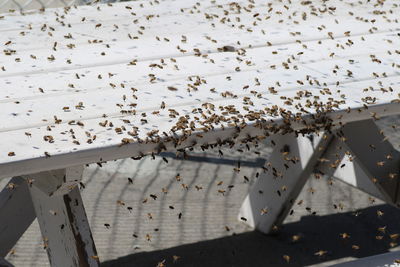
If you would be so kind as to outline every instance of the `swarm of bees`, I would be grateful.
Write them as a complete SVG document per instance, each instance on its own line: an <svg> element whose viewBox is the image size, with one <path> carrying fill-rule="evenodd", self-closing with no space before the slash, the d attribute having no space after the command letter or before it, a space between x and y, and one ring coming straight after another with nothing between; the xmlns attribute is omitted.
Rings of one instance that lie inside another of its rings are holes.
<svg viewBox="0 0 400 267"><path fill-rule="evenodd" d="M0 60L1 96L0 108L5 111L0 116L7 125L0 125L0 134L7 140L16 140L7 133L21 134L22 149L12 149L13 143L5 144L4 162L29 158L48 158L67 153L119 147L122 154L136 160L173 150L184 159L195 146L205 150L225 146L231 148L238 144L248 150L273 135L320 133L335 133L344 143L347 139L336 130L356 115L365 119L379 120L380 116L398 112L400 103L400 33L398 29L400 6L395 0L347 1L304 1L278 0L270 2L249 0L234 2L223 0L197 1L165 1L154 0L146 2L128 2L116 4L98 5L86 13L75 7L44 11L47 17L44 23L31 20L29 16L20 17L25 23L0 38L3 43L3 56ZM282 152L286 169L298 162L299 158L289 158L290 151L286 148ZM235 185L224 185L220 180L216 192L224 198ZM270 170L277 179L283 176L279 169L267 164L255 176ZM386 158L375 163L378 168L384 168L393 156L388 154ZM178 173L175 178L184 191L191 191L191 186L182 182ZM4 16L0 20L10 24L15 22L15 16ZM155 201L161 196L153 193L142 202ZM280 196L290 189L285 184L276 192ZM123 200L117 200L117 205L132 210ZM332 168L343 167L337 162L327 160ZM339 233L341 239L351 239L350 233ZM173 19L163 13L166 7L174 14ZM329 252L320 249L314 255L321 257ZM97 155L92 158L101 166L103 158ZM264 216L269 216L269 208L264 208L259 212ZM241 166L239 161L232 171L240 173ZM292 261L290 256L285 254L282 259L287 263ZM399 174L389 173L390 179L396 179ZM151 242L153 236L145 234L146 241ZM193 185L198 192L204 188L200 185ZM244 182L249 182L252 177L243 176ZM148 212L147 219L151 221L155 217ZM128 186L135 183L132 178L128 178ZM382 104L388 104L387 109L382 113ZM20 79L20 75L27 75L26 82ZM180 220L185 215L180 212L177 216ZM293 243L301 238L293 235ZM165 164L169 164L168 158L162 157ZM109 223L104 223L106 229L112 228ZM164 188L160 191L166 195L168 190ZM316 189L310 188L309 193L314 194ZM377 216L382 217L384 212L378 211ZM165 259L157 264L165 266ZM335 208L342 209L340 202ZM360 246L352 245L356 251Z"/></svg>

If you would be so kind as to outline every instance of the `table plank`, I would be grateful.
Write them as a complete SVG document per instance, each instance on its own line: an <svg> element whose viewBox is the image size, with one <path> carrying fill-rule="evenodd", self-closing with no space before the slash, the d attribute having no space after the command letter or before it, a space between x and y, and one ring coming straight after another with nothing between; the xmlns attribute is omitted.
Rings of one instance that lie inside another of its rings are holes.
<svg viewBox="0 0 400 267"><path fill-rule="evenodd" d="M161 64L159 60L148 60L138 61L135 66L128 66L128 59L123 63L115 64L105 61L97 66L82 66L76 69L58 71L52 70L45 73L47 78L43 79L43 73L29 74L25 73L22 79L21 75L7 73L0 81L0 85L3 89L0 93L0 98L6 98L2 101L14 101L18 98L25 99L32 96L40 96L57 93L96 90L102 87L110 88L110 83L118 84L122 81L126 84L130 83L141 84L148 83L149 79L148 73L153 73L158 79L154 82L177 79L193 75L205 76L217 73L233 72L238 65L242 70L258 68L269 68L274 65L283 70L281 63L296 54L296 63L309 64L315 61L331 60L330 53L335 52L334 58L351 58L358 55L369 56L369 52L375 47L376 52L387 53L379 44L383 38L388 35L393 37L397 33L383 33L370 35L365 37L366 42L357 42L349 48L337 51L336 46L338 42L343 43L347 42L347 38L325 41L323 48L328 52L321 54L320 49L321 45L316 41L307 42L307 50L297 43L267 47L260 47L246 50L246 56L242 62L237 62L236 53L217 53L209 54L209 58L213 59L215 64L205 59L194 56L177 57L173 65L168 57L164 58L167 63L162 65L163 69L151 67L154 63ZM380 59L385 65L395 62L389 54ZM399 44L400 40L393 38L391 47L395 49ZM245 60L252 61L251 67L246 65ZM46 79L52 79L50 89ZM126 49L126 47L120 47L118 51ZM118 74L110 77L108 73ZM306 55L297 55L300 53L306 53ZM43 87L43 92L37 89ZM278 54L272 53L279 50ZM174 66L179 66L178 71ZM102 79L97 78L100 74ZM69 87L72 83L74 88ZM94 80L97 82L92 86Z"/></svg>

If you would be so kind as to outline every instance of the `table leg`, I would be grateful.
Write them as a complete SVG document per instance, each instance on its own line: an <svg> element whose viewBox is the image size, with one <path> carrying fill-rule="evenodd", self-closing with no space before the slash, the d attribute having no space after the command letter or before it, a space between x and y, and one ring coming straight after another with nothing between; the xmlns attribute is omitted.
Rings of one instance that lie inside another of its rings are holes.
<svg viewBox="0 0 400 267"><path fill-rule="evenodd" d="M285 134L272 138L276 144L268 162L265 167L269 170L260 175L250 192L245 199L240 210L239 218L252 227L264 233L269 233L274 226L280 224L284 219L290 210L295 200L309 177L313 171L314 167L330 141L330 136L324 135L295 136L294 134Z"/></svg>
<svg viewBox="0 0 400 267"><path fill-rule="evenodd" d="M31 197L42 234L44 245L47 251L51 266L99 266L99 261L89 225L84 208L77 183L81 179L82 169L78 168L67 169L45 172L27 176L27 178L33 179L33 183L30 189Z"/></svg>
<svg viewBox="0 0 400 267"><path fill-rule="evenodd" d="M373 120L365 120L346 124L338 134L340 135L333 141L323 156L327 161L318 165L317 168L324 174L341 180L385 201L390 204L395 204L399 202L399 188L398 181L400 174L400 153L394 149L391 143L383 136Z"/></svg>
<svg viewBox="0 0 400 267"><path fill-rule="evenodd" d="M13 177L1 192L0 195L0 258L6 256L11 249L12 249L19 239L35 219L36 215L30 198L28 185L25 179L18 177Z"/></svg>

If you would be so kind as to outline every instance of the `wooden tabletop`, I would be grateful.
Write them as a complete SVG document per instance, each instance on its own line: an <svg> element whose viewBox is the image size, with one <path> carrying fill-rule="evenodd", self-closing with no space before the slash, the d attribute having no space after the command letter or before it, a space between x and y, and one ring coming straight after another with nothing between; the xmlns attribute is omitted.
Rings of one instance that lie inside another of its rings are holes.
<svg viewBox="0 0 400 267"><path fill-rule="evenodd" d="M278 1L225 1L166 0L162 1L139 1L55 9L21 15L14 13L0 15L0 42L2 49L0 62L0 178L126 157L137 157L165 150L218 142L227 139L233 142L252 136L261 139L265 135L282 131L306 129L317 131L336 124L400 113L400 7L397 0L375 1Z"/></svg>

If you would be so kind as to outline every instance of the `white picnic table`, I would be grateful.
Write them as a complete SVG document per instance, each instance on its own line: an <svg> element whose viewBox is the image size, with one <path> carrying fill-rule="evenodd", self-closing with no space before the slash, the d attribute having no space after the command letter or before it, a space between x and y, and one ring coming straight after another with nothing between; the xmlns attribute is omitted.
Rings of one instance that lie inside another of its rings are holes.
<svg viewBox="0 0 400 267"><path fill-rule="evenodd" d="M395 205L399 202L398 183L400 156L373 122L383 116L400 114L400 6L397 0L375 1L336 0L328 1L235 1L153 0L52 9L21 14L12 13L0 15L0 42L2 49L0 60L0 179L13 177L0 194L0 258L5 256L33 221L37 217L52 266L99 266L99 260L79 191L79 184L85 164L131 157L135 159L165 151L173 151L183 154L189 147L242 143L272 142L275 149L241 208L239 219L261 231L267 233L276 228L290 211L296 197L310 175L335 177Z"/></svg>

